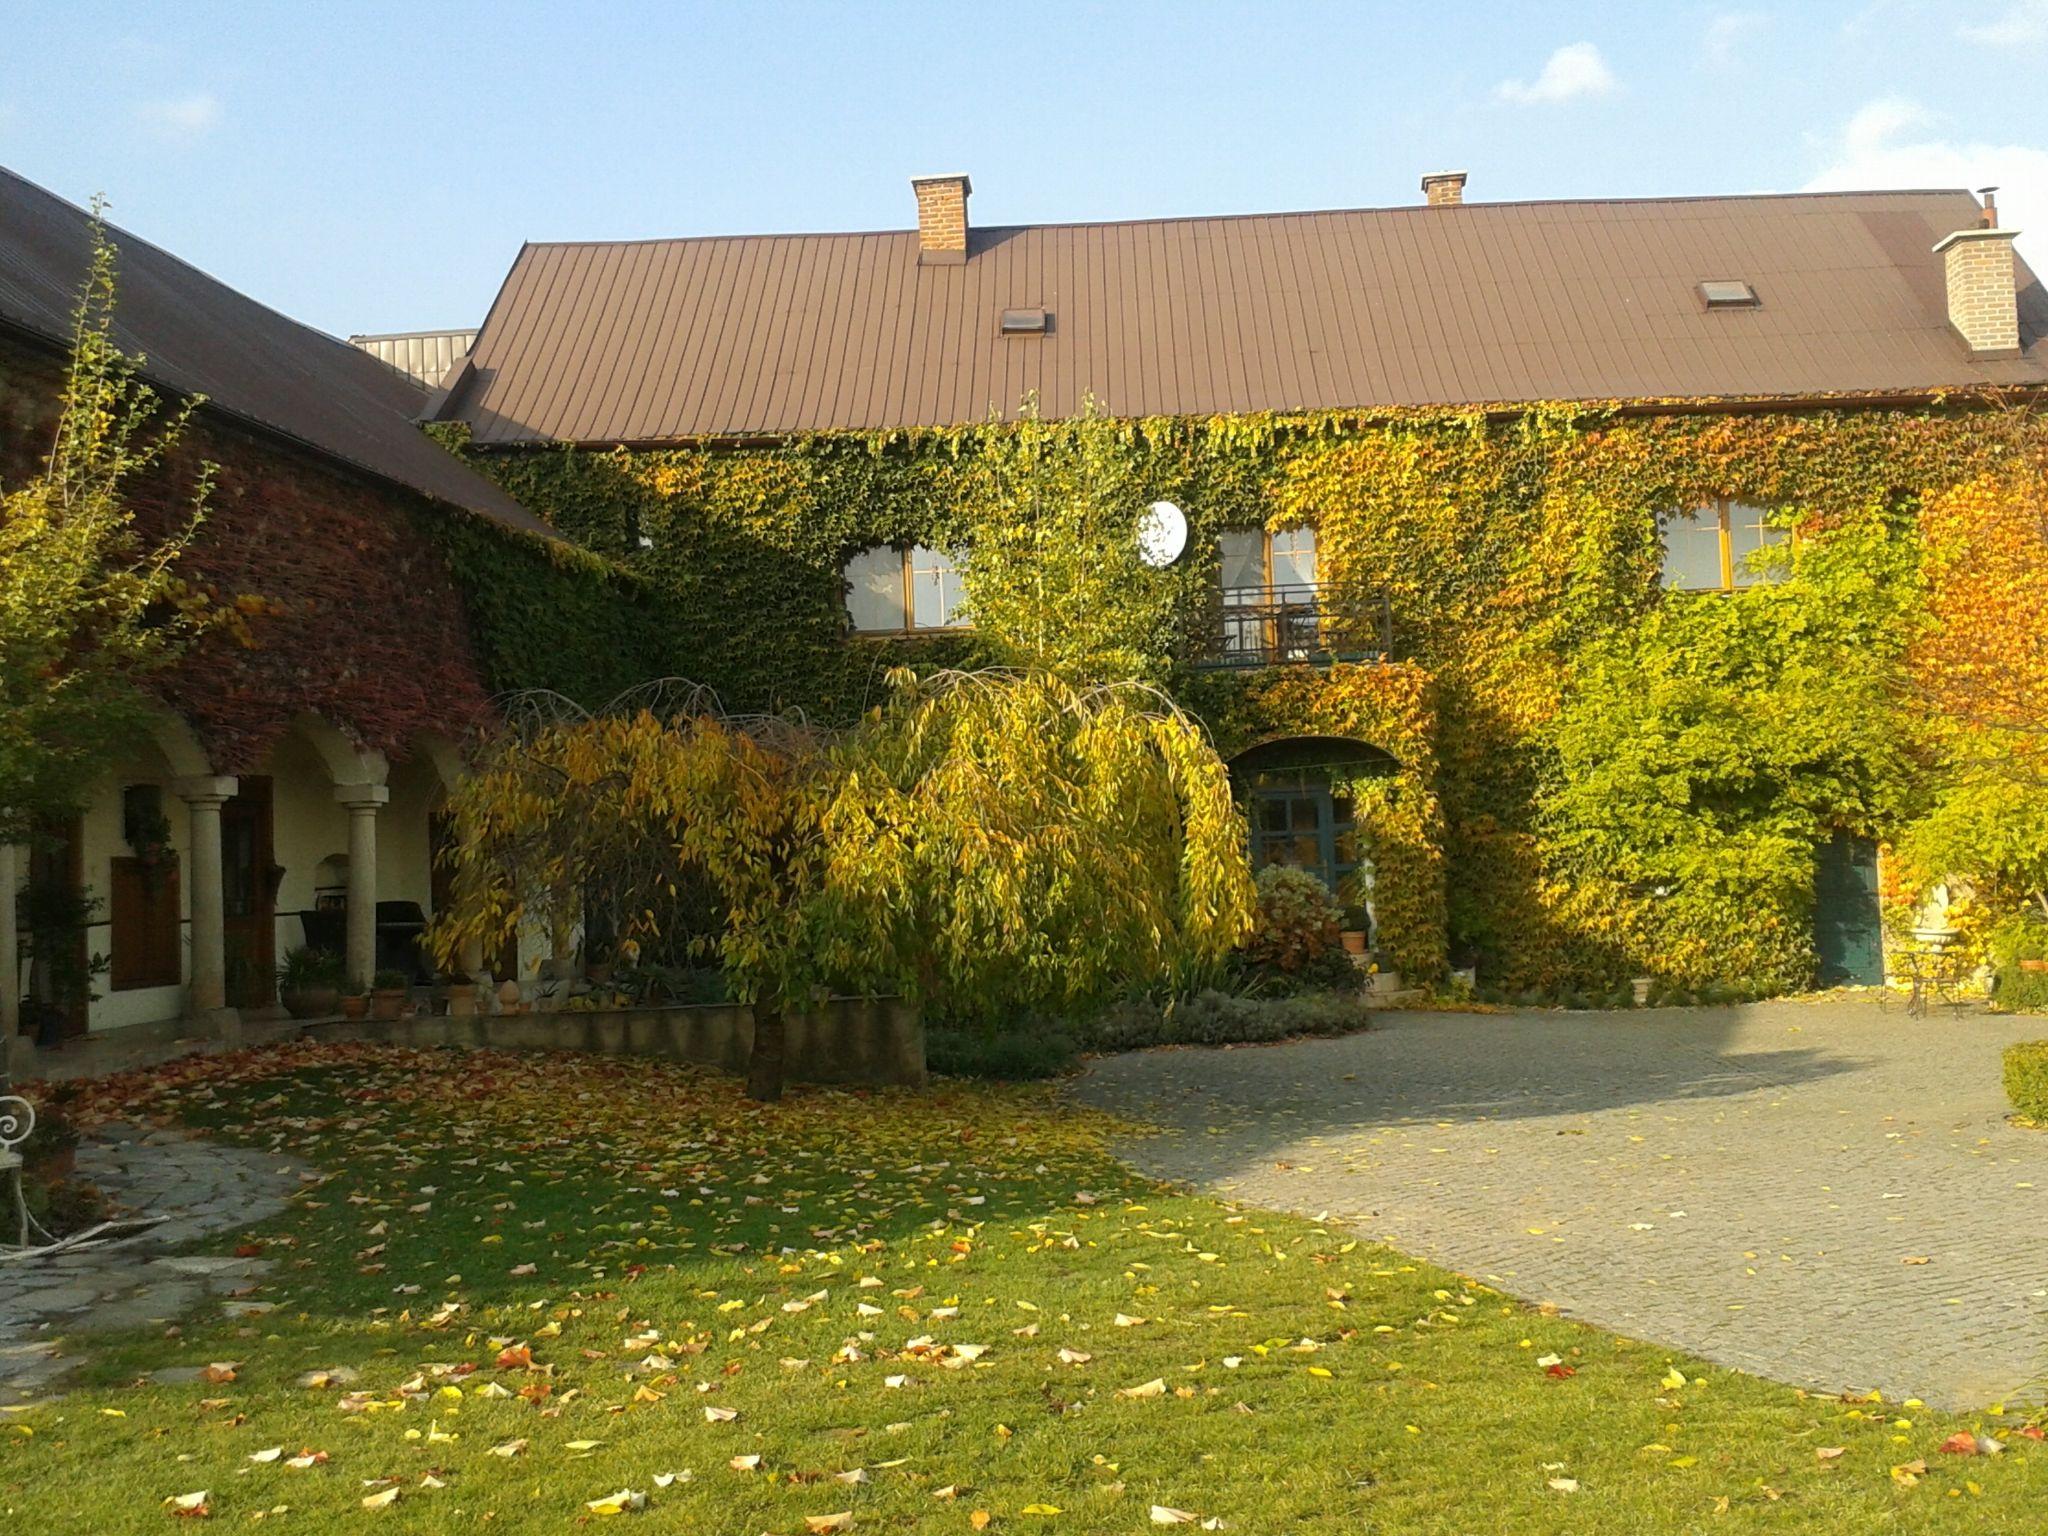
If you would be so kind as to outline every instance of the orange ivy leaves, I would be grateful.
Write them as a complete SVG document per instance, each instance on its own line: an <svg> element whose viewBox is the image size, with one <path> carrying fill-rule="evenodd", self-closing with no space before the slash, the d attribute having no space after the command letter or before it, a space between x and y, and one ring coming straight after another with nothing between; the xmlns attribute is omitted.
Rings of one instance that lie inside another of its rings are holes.
<svg viewBox="0 0 2048 1536"><path fill-rule="evenodd" d="M2036 455L2009 470L1981 475L1927 501L1923 518L1929 623L1909 655L1915 701L1926 714L1952 730L1966 755L2003 776L2032 780L2048 777L2048 470Z"/></svg>

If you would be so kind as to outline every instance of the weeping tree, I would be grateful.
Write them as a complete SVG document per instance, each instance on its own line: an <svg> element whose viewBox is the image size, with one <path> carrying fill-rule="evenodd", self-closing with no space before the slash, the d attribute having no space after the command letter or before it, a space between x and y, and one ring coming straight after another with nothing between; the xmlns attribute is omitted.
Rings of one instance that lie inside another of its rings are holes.
<svg viewBox="0 0 2048 1536"><path fill-rule="evenodd" d="M1201 727L1156 689L1133 683L1080 685L1037 671L894 675L891 701L845 741L823 826L835 931L889 962L894 982L953 1020L987 1019L1001 1012L1070 1010L1133 987L1193 988L1208 979L1250 927L1254 891L1226 769Z"/></svg>
<svg viewBox="0 0 2048 1536"><path fill-rule="evenodd" d="M835 989L894 987L958 1017L1009 1007L1068 1007L1130 984L1195 981L1247 931L1252 889L1224 768L1199 728L1159 695L1134 687L1080 688L1043 673L946 674L923 682L897 673L888 702L850 730L828 734L795 718L724 716L710 694L671 683L636 692L591 715L553 697L521 700L453 795L452 897L431 938L445 965L471 944L489 947L530 919L565 926L584 891L600 891L624 945L663 940L664 915L686 888L710 891L719 919L689 946L722 966L733 996L756 1014L746 1091L759 1100L781 1095L785 1019Z"/></svg>

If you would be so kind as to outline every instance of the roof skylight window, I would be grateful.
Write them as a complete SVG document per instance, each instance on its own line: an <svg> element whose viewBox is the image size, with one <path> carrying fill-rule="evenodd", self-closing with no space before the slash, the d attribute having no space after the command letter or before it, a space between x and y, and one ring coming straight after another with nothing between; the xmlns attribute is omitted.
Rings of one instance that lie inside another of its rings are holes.
<svg viewBox="0 0 2048 1536"><path fill-rule="evenodd" d="M1699 283L1699 291L1708 310L1760 307L1760 301L1755 289L1744 280L1707 280Z"/></svg>
<svg viewBox="0 0 2048 1536"><path fill-rule="evenodd" d="M1000 318L999 333L1006 336L1019 335L1043 335L1050 329L1050 315L1044 308L1017 308L1003 310Z"/></svg>

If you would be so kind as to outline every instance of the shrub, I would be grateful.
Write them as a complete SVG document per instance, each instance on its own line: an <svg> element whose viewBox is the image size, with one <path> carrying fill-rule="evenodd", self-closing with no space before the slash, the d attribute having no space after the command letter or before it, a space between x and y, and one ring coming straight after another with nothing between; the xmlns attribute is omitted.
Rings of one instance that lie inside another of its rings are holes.
<svg viewBox="0 0 2048 1536"><path fill-rule="evenodd" d="M1342 958L1340 932L1342 909L1320 879L1304 870L1284 865L1271 865L1260 871L1256 879L1256 909L1254 930L1242 949L1247 961L1285 973L1302 973L1333 952Z"/></svg>
<svg viewBox="0 0 2048 1536"><path fill-rule="evenodd" d="M2048 959L2048 923L2021 916L2001 924L1990 936L1990 950L1997 977L1994 1004L2003 1011L2048 1011L2048 971L2026 969L2021 961Z"/></svg>
<svg viewBox="0 0 2048 1536"><path fill-rule="evenodd" d="M343 958L330 952L300 946L288 949L276 972L277 985L282 992L308 991L341 986L344 980L345 970Z"/></svg>
<svg viewBox="0 0 2048 1536"><path fill-rule="evenodd" d="M2008 1099L2019 1113L2036 1122L2048 1124L2048 1040L2014 1043L2005 1050L2003 1058L2003 1083Z"/></svg>
<svg viewBox="0 0 2048 1536"><path fill-rule="evenodd" d="M1146 997L1124 1000L1077 1029L1083 1049L1111 1052L1174 1044L1208 1045L1262 1043L1298 1036L1330 1036L1353 1032L1367 1026L1370 1012L1357 992L1312 991L1273 998L1207 990L1163 1005Z"/></svg>
<svg viewBox="0 0 2048 1536"><path fill-rule="evenodd" d="M998 1032L936 1028L927 1033L926 1054L928 1069L936 1075L1015 1081L1049 1078L1069 1071L1075 1063L1075 1042L1064 1033L1027 1020L1018 1027Z"/></svg>

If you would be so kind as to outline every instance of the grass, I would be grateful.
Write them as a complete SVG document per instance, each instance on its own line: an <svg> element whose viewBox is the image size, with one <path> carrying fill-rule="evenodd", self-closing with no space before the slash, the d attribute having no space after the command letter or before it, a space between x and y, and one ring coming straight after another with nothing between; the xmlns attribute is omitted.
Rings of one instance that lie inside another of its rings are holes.
<svg viewBox="0 0 2048 1536"><path fill-rule="evenodd" d="M799 1091L778 1108L748 1107L726 1079L645 1061L304 1047L264 1057L214 1058L99 1087L86 1112L159 1112L333 1171L280 1219L210 1247L259 1243L276 1264L257 1294L277 1309L252 1323L209 1311L177 1329L109 1340L66 1396L0 1417L0 1502L9 1530L106 1533L172 1529L166 1498L205 1490L213 1521L276 1520L283 1531L562 1531L596 1518L587 1503L626 1488L647 1494L649 1529L757 1532L1134 1532L1152 1528L1156 1504L1244 1532L1583 1533L2023 1529L2048 1505L2048 1449L2019 1434L2023 1416L1958 1419L1907 1406L1812 1397L1556 1318L1328 1227L1176 1194L1129 1175L1105 1152L1106 1125L1039 1088L952 1087L926 1094ZM2011 1447L1998 1457L1944 1455L1936 1447L1959 1429L1991 1431ZM233 1381L153 1386L150 1369L233 1362ZM349 1383L302 1386L303 1373L340 1367L360 1373Z"/></svg>

